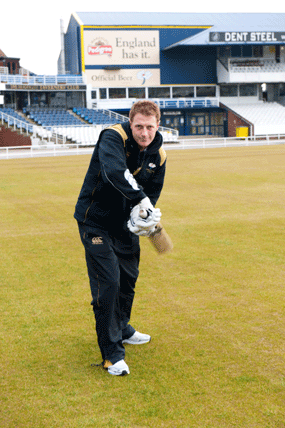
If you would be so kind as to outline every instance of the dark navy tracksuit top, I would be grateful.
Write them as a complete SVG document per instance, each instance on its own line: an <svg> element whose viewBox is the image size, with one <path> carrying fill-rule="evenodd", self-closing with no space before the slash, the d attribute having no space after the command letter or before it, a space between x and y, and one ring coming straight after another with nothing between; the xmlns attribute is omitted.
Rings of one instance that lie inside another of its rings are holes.
<svg viewBox="0 0 285 428"><path fill-rule="evenodd" d="M144 151L140 151L137 143L133 138L129 122L114 125L102 131L94 150L76 205L74 217L79 223L103 230L115 236L121 234L122 230L129 233L126 224L129 218L131 209L144 198L148 196L154 206L160 195L164 181L166 161L166 154L162 146L162 135L157 131L153 141Z"/></svg>

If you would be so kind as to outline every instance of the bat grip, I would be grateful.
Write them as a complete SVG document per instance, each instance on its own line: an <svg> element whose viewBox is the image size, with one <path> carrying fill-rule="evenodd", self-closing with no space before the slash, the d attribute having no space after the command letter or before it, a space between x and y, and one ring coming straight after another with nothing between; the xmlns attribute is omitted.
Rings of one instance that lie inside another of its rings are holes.
<svg viewBox="0 0 285 428"><path fill-rule="evenodd" d="M141 209L139 213L140 217L145 219L146 218L147 218L149 214L148 213L146 209Z"/></svg>

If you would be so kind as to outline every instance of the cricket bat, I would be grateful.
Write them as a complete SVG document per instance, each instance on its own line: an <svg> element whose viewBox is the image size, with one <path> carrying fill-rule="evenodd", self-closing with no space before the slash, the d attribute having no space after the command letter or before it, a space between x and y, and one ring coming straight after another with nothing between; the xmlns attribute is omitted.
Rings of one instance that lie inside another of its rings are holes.
<svg viewBox="0 0 285 428"><path fill-rule="evenodd" d="M149 239L158 253L161 254L167 253L172 251L173 248L173 244L171 239L165 230L165 229L161 223L160 222L155 226L155 230L149 237ZM140 215L142 218L146 218L148 214L147 215L147 211L143 209L143 210L140 211Z"/></svg>

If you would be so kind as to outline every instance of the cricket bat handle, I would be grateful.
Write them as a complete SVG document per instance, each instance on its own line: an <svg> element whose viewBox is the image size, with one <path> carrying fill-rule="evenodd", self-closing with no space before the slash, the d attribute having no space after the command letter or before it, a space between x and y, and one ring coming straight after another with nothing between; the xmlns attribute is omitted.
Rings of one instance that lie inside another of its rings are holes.
<svg viewBox="0 0 285 428"><path fill-rule="evenodd" d="M140 217L145 219L146 218L148 217L148 213L146 209L141 209L139 213Z"/></svg>
<svg viewBox="0 0 285 428"><path fill-rule="evenodd" d="M155 230L149 237L149 239L158 253L161 254L166 253L172 251L173 247L173 244L171 239L160 222L155 226ZM145 219L148 215L147 211L145 209L141 209L143 210L140 210L140 216Z"/></svg>

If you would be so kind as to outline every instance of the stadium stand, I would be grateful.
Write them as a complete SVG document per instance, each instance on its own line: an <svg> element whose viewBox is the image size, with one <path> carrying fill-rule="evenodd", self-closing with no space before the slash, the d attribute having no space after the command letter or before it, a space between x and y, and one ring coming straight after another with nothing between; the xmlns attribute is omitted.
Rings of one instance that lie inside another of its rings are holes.
<svg viewBox="0 0 285 428"><path fill-rule="evenodd" d="M32 126L30 122L22 115L13 109L9 107L4 107L0 108L0 115L2 119L8 126L20 129L24 129L28 132L32 133Z"/></svg>
<svg viewBox="0 0 285 428"><path fill-rule="evenodd" d="M76 125L82 125L82 122L67 111L62 109L37 108L32 108L28 109L24 108L23 112L27 117L31 119L38 124L45 127L51 127L65 125L69 126Z"/></svg>
<svg viewBox="0 0 285 428"><path fill-rule="evenodd" d="M103 109L97 110L85 108L78 108L74 107L73 112L90 124L107 125L115 123L120 123L125 121L129 119L121 115L110 112L112 111L101 110Z"/></svg>
<svg viewBox="0 0 285 428"><path fill-rule="evenodd" d="M10 120L6 119L7 123L11 124L12 122L12 118L15 118L28 124L30 123L21 115L16 111L13 109L9 107L3 107L1 108L0 109L0 113L3 113L9 116L10 116Z"/></svg>
<svg viewBox="0 0 285 428"><path fill-rule="evenodd" d="M35 108L23 109L23 115L11 108L0 108L0 119L13 129L18 129L30 135L32 143L36 145L48 143L73 143L85 145L93 145L95 144L102 129L114 123L118 123L129 120L126 117L109 111L96 111L88 109L73 109L79 118L73 116L70 112L62 109L57 109ZM177 141L178 133L165 128L160 128L166 142L173 141ZM87 124L83 124L79 117L86 117L87 113L93 120Z"/></svg>
<svg viewBox="0 0 285 428"><path fill-rule="evenodd" d="M102 130L102 126L91 126L85 125L87 126L76 126L60 127L56 127L52 130L59 135L67 140L73 141L77 144L86 145L93 145L97 142L99 135Z"/></svg>
<svg viewBox="0 0 285 428"><path fill-rule="evenodd" d="M170 13L116 13L116 20L107 12L78 12L72 14L65 34L61 26L61 55L56 76L36 75L22 69L13 75L4 65L8 59L3 53L3 65L0 60L0 101L5 107L0 109L2 124L30 134L34 143L44 140L50 142L76 142L80 144L93 144L104 127L126 120L132 104L140 99L151 99L161 107L161 128L165 142L177 141L178 136L187 138L220 137L238 138L241 131L250 137L272 134L285 134L285 49L284 45L285 14L261 13L190 14ZM86 54L81 55L82 48Z"/></svg>
<svg viewBox="0 0 285 428"><path fill-rule="evenodd" d="M254 125L255 135L278 134L285 134L285 107L281 105L276 102L268 102L258 101L260 102L242 104L242 103L233 102L229 102L225 103L228 107L250 122Z"/></svg>

